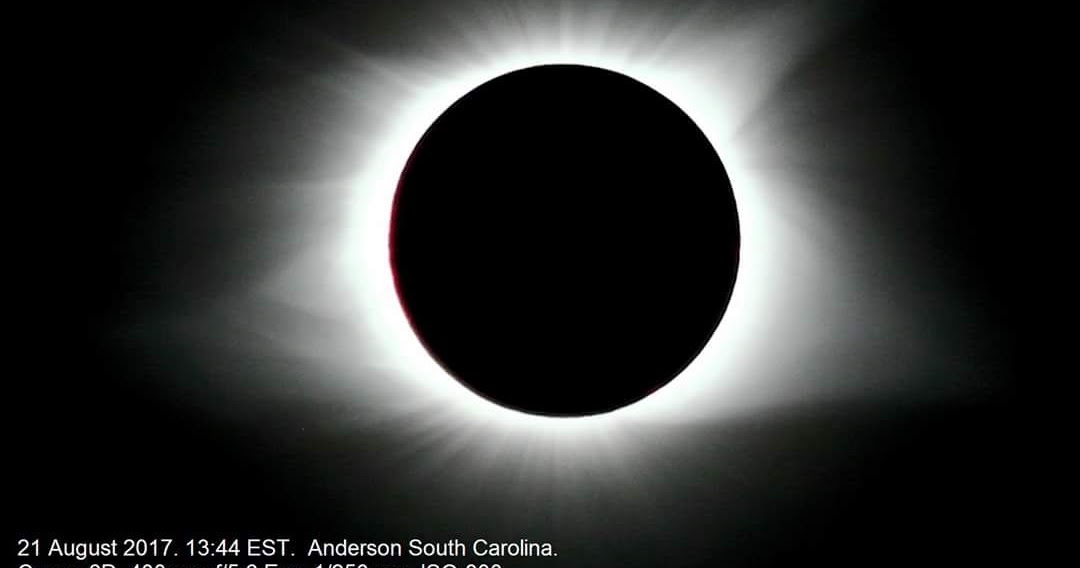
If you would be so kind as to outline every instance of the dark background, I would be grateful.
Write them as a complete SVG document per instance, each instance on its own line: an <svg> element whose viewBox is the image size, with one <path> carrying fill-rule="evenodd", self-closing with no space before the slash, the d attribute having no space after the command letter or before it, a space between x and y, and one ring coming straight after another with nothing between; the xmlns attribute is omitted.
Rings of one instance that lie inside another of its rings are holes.
<svg viewBox="0 0 1080 568"><path fill-rule="evenodd" d="M334 11L366 14L352 33L352 48L393 49L396 27L409 27L430 5L371 2L313 7L306 4L144 6L140 8L67 8L25 15L17 24L33 34L17 63L26 102L8 110L28 126L18 180L8 191L13 360L8 373L8 486L4 509L15 534L85 538L130 535L344 536L367 541L496 530L483 511L497 509L498 492L493 486L488 502L464 509L447 485L420 492L382 457L394 447L390 437L326 436L297 443L278 443L277 436L320 408L240 402L233 413L206 410L237 402L202 361L214 355L166 345L157 354L116 346L116 335L156 333L136 325L149 314L181 310L243 287L278 259L281 234L302 224L292 212L250 193L224 189L318 168L319 150L348 138L334 118L344 102L329 96L291 97L285 111L220 114L235 101L292 88L308 66L334 63L298 38L309 28L334 35ZM1040 84L1019 48L1029 34L1020 15L882 2L867 8L800 73L841 60L890 87L890 102L921 118L917 161L929 183L911 191L918 206L883 221L880 231L908 230L909 244L969 300L987 345L1002 356L982 373L988 395L928 404L816 405L718 426L687 428L685 445L662 454L673 489L653 495L637 517L618 523L559 528L565 565L786 565L813 560L853 566L905 559L933 564L1023 558L1039 553L1032 492L1043 462L1027 435L1026 386L1030 368L1020 347L1021 318L1030 278L1027 265L1030 191L1040 182L1025 165L1040 142L1022 127ZM677 473L686 462L722 464L745 484L736 499L716 496L711 470ZM596 510L614 507L615 493L597 497ZM508 533L543 541L524 524ZM184 384L178 390L159 387L169 376ZM327 484L326 469L338 469L340 484ZM264 64L267 53L294 65ZM185 193L193 186L205 188L196 199Z"/></svg>

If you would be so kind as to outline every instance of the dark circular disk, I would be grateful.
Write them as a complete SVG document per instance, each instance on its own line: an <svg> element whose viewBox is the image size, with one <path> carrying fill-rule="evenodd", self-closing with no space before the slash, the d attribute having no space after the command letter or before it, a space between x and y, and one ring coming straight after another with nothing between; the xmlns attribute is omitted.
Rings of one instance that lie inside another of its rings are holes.
<svg viewBox="0 0 1080 568"><path fill-rule="evenodd" d="M739 250L738 218L731 185L721 160L701 130L671 101L639 81L609 70L577 65L546 65L509 72L479 86L449 107L422 136L401 175L393 206L390 241L392 267L398 296L412 327L429 353L446 371L477 394L506 407L540 415L577 416L609 412L639 400L672 380L701 352L723 316L735 282Z"/></svg>

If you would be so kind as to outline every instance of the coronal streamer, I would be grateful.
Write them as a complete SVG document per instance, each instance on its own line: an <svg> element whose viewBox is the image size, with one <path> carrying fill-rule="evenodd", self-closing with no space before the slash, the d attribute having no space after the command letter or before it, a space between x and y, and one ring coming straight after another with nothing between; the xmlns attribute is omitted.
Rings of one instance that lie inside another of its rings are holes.
<svg viewBox="0 0 1080 568"><path fill-rule="evenodd" d="M337 322L335 334L285 334L275 339L291 352L349 379L341 396L365 408L349 417L357 423L391 425L432 463L467 454L478 464L493 463L503 452L522 452L533 476L567 463L628 463L639 427L714 421L767 408L834 398L881 397L913 387L907 382L926 362L931 339L920 331L919 313L874 280L891 261L873 234L853 232L866 222L843 200L892 182L888 168L866 169L889 155L879 134L874 94L858 90L862 77L798 73L844 18L827 4L792 3L753 9L651 10L646 3L592 4L511 3L498 10L471 10L468 3L433 10L448 25L426 27L425 41L392 56L342 50L353 66L327 83L356 102L360 159L335 230L265 284L264 293L309 316ZM453 378L424 350L399 303L391 267L389 235L395 189L411 152L430 125L464 94L497 77L528 67L559 64L597 67L627 76L669 99L700 129L725 166L739 215L740 251L738 274L724 318L698 356L669 384L636 403L603 414L562 418L525 414L479 397ZM834 103L820 94L849 87L857 94L842 116L821 111ZM858 370L876 368L872 390Z"/></svg>

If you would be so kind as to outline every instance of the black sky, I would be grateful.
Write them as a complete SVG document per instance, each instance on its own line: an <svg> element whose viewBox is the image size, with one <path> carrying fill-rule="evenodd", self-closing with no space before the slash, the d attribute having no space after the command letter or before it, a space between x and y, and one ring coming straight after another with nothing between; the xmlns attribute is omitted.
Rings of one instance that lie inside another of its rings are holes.
<svg viewBox="0 0 1080 568"><path fill-rule="evenodd" d="M887 195L845 196L869 217L866 233L904 251L902 272L933 275L957 302L982 351L999 355L979 375L980 393L942 402L881 401L865 405L819 405L685 431L685 445L663 449L653 471L671 483L647 498L608 491L592 496L591 511L619 510L619 522L553 525L552 496L538 496L531 511L506 512L496 475L483 503L462 503L453 485L461 473L423 479L404 475L391 460L395 438L359 430L297 434L291 428L327 410L302 402L246 400L221 367L266 373L274 363L233 352L179 346L146 321L228 299L272 270L318 213L297 210L259 188L283 179L328 180L350 173L325 156L353 136L339 119L350 101L304 82L313 70L338 68L345 55L308 38L329 37L352 49L394 52L401 38L422 36L426 3L306 4L67 9L26 19L39 33L23 55L29 106L11 110L34 125L23 179L9 187L15 346L8 381L9 488L5 508L17 534L113 535L223 531L385 539L448 534L555 535L567 556L535 566L785 565L816 560L851 567L901 559L966 565L1036 553L1028 534L1035 451L1026 440L1025 364L1019 341L1026 285L1028 153L1020 130L1028 90L1014 50L1024 31L1010 16L957 8L922 9L897 2L861 6L856 17L794 73L859 73L885 96L882 110L907 117L917 181ZM735 482L739 491L713 491Z"/></svg>

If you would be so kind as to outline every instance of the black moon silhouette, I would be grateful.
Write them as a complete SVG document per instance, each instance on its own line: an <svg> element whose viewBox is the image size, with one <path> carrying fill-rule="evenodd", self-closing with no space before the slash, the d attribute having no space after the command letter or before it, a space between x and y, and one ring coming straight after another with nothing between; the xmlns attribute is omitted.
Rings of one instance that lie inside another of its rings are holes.
<svg viewBox="0 0 1080 568"><path fill-rule="evenodd" d="M609 70L577 65L544 65L511 72L480 85L450 106L421 137L401 175L391 215L390 256L397 294L413 329L431 356L450 374L475 393L505 407L543 416L580 416L608 412L640 400L675 378L701 351L718 326L732 294L738 266L740 234L733 190L722 162L705 135L677 105L641 82Z"/></svg>

